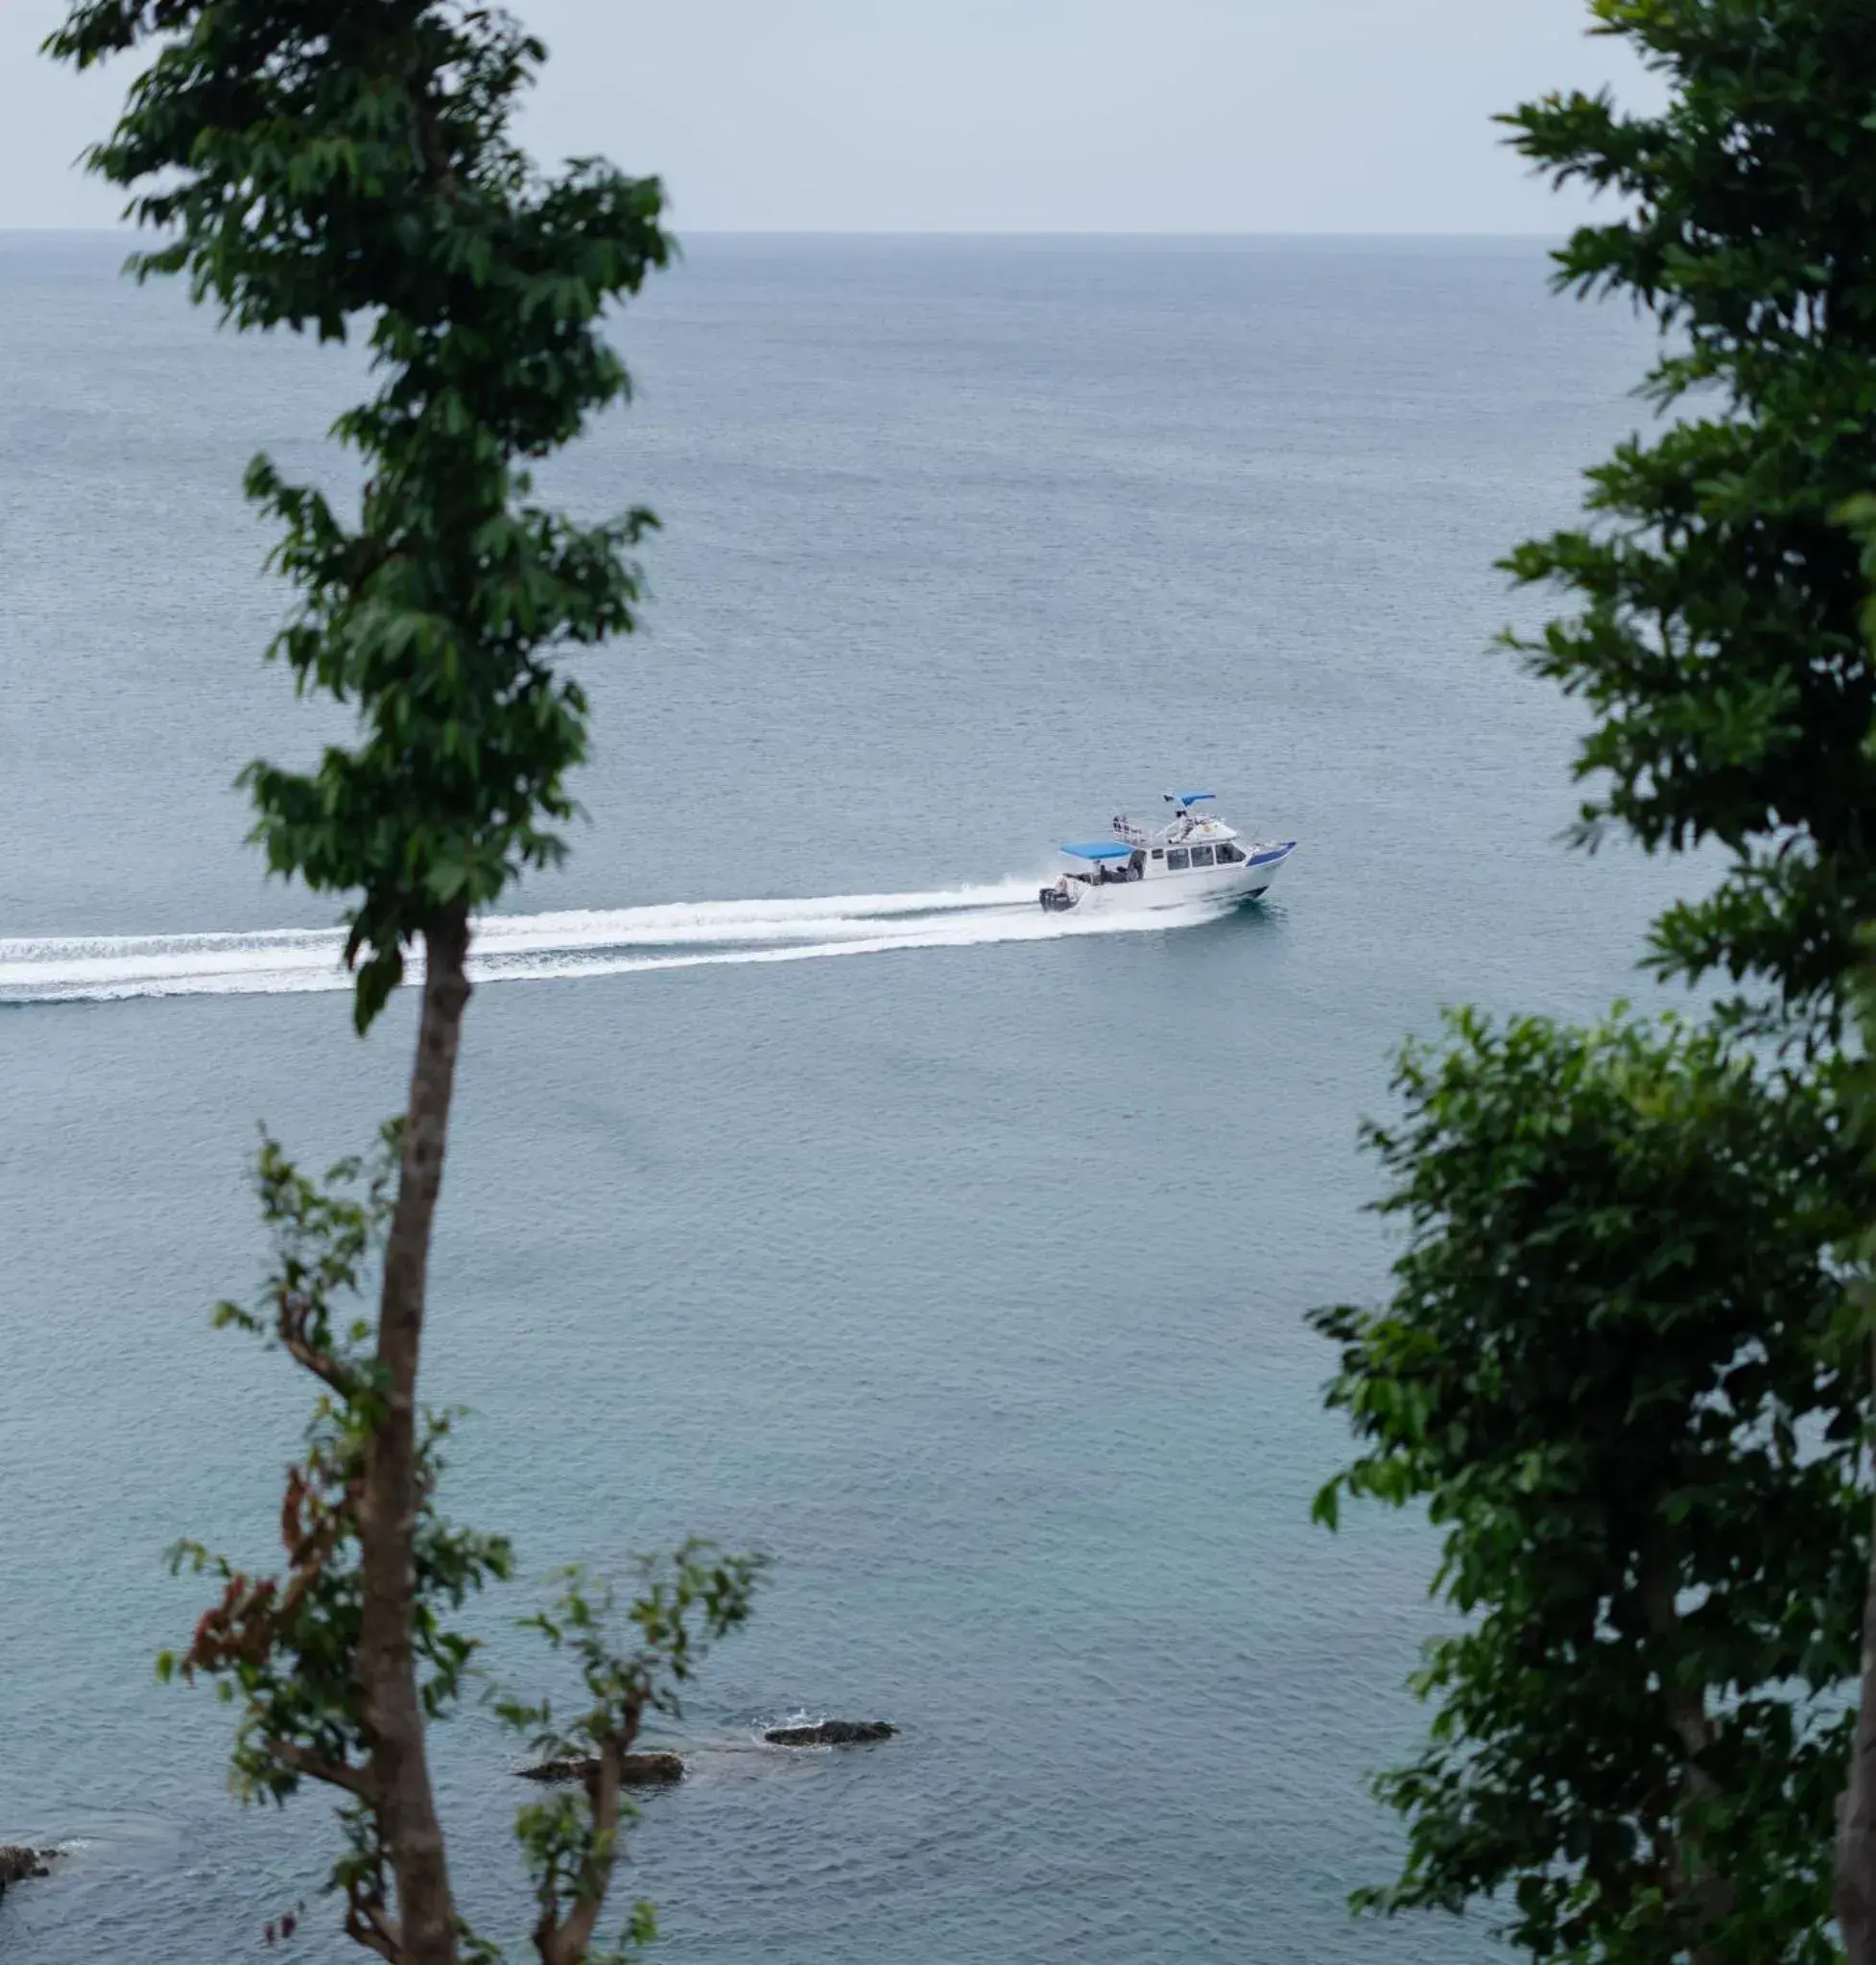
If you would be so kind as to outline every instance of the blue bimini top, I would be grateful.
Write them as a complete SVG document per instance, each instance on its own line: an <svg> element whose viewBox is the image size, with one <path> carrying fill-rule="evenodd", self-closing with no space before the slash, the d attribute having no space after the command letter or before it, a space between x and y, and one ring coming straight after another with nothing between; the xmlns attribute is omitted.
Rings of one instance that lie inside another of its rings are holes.
<svg viewBox="0 0 1876 1965"><path fill-rule="evenodd" d="M1127 844L1110 841L1095 841L1091 842L1064 844L1060 850L1064 853L1089 861L1127 860L1133 849Z"/></svg>

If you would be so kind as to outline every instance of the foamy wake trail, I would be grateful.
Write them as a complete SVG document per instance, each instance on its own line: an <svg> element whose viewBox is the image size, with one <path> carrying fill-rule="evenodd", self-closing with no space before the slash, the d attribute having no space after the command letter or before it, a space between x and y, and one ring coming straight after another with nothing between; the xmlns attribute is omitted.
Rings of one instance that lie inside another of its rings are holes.
<svg viewBox="0 0 1876 1965"><path fill-rule="evenodd" d="M476 982L543 980L712 965L796 961L828 957L1167 929L1215 918L1222 909L1206 903L1158 909L1120 906L1047 915L1037 907L1035 881L1012 882L932 892L655 905L618 910L483 916L476 925L469 968ZM347 989L351 981L340 965L343 935L335 931L286 931L146 936L0 939L0 1003L97 1001L173 995L272 994Z"/></svg>

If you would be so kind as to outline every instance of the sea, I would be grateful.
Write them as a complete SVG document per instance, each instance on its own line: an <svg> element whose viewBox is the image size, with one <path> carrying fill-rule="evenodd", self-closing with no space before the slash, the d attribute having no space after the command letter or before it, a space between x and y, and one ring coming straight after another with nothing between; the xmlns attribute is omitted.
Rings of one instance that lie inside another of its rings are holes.
<svg viewBox="0 0 1876 1965"><path fill-rule="evenodd" d="M1311 1497L1350 1452L1311 1307L1382 1298L1391 1251L1357 1127L1391 1110L1391 1055L1457 1002L1581 1018L1653 992L1634 967L1650 914L1694 880L1688 866L1566 844L1582 716L1496 643L1560 603L1511 589L1497 557L1579 512L1584 469L1653 414L1633 394L1653 343L1627 310L1553 295L1545 240L698 237L615 324L636 396L539 474L541 493L585 515L651 505L641 633L566 663L591 696L593 741L564 869L519 885L484 927L438 1237L424 1386L456 1423L444 1511L513 1538L518 1574L466 1610L490 1684L567 1699L567 1669L518 1626L570 1561L613 1574L693 1534L772 1558L750 1624L711 1654L656 1740L689 1756L683 1784L645 1798L617 1899L652 1898L673 1965L1187 1960L1470 1965L1497 1957L1488 1919L1352 1920L1349 1890L1391 1876L1402 1841L1366 1788L1425 1729L1405 1680L1448 1614L1428 1594L1437 1545L1421 1517L1357 1508L1336 1535L1310 1525ZM400 1101L414 1023L408 991L361 1042L335 961L338 900L265 880L235 775L254 756L302 763L348 725L261 659L289 604L239 482L254 451L343 495L355 479L323 432L368 384L363 349L226 331L174 286L124 279L122 237L8 234L0 251L0 1838L65 1848L59 1874L0 1903L6 1965L352 1957L320 1884L337 1839L324 1796L244 1811L226 1789L232 1716L208 1690L159 1686L154 1654L186 1640L209 1588L162 1560L187 1535L259 1570L276 1559L278 1490L312 1401L304 1379L209 1314L265 1272L249 1170L262 1125L314 1168L360 1148ZM1234 911L1045 918L1033 899L1060 843L1159 816L1167 789L1209 789L1233 823L1299 845L1267 900ZM455 1881L474 1925L525 1957L530 1913L510 1835L523 1754L475 1697L434 1739ZM759 1733L792 1716L892 1720L899 1736L863 1750L785 1751Z"/></svg>

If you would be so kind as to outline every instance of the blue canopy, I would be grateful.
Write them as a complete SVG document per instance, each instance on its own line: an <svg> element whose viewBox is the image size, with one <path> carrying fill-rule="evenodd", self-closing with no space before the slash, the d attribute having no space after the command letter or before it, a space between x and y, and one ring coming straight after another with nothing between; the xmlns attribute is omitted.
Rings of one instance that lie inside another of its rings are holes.
<svg viewBox="0 0 1876 1965"><path fill-rule="evenodd" d="M1182 791L1164 793L1166 801L1177 803L1182 807L1188 807L1193 803L1214 799L1216 794L1205 791Z"/></svg>
<svg viewBox="0 0 1876 1965"><path fill-rule="evenodd" d="M1059 849L1067 854L1090 861L1126 860L1132 850L1128 844L1111 841L1095 841L1091 842L1066 844Z"/></svg>

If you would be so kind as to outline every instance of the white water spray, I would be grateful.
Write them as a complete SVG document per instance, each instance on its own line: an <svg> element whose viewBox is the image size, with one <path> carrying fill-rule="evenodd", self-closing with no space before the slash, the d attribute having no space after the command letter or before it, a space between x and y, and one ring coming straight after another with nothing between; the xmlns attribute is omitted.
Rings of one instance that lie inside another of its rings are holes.
<svg viewBox="0 0 1876 1965"><path fill-rule="evenodd" d="M1190 902L1165 908L1113 905L1045 915L1037 906L1035 882L1012 882L930 892L653 905L619 910L482 916L476 923L469 967L476 982L574 978L712 965L796 961L829 957L1168 929L1216 919L1229 904ZM281 931L145 936L0 939L0 1004L99 1001L176 995L275 994L346 989L352 981L340 964L344 936L339 931Z"/></svg>

